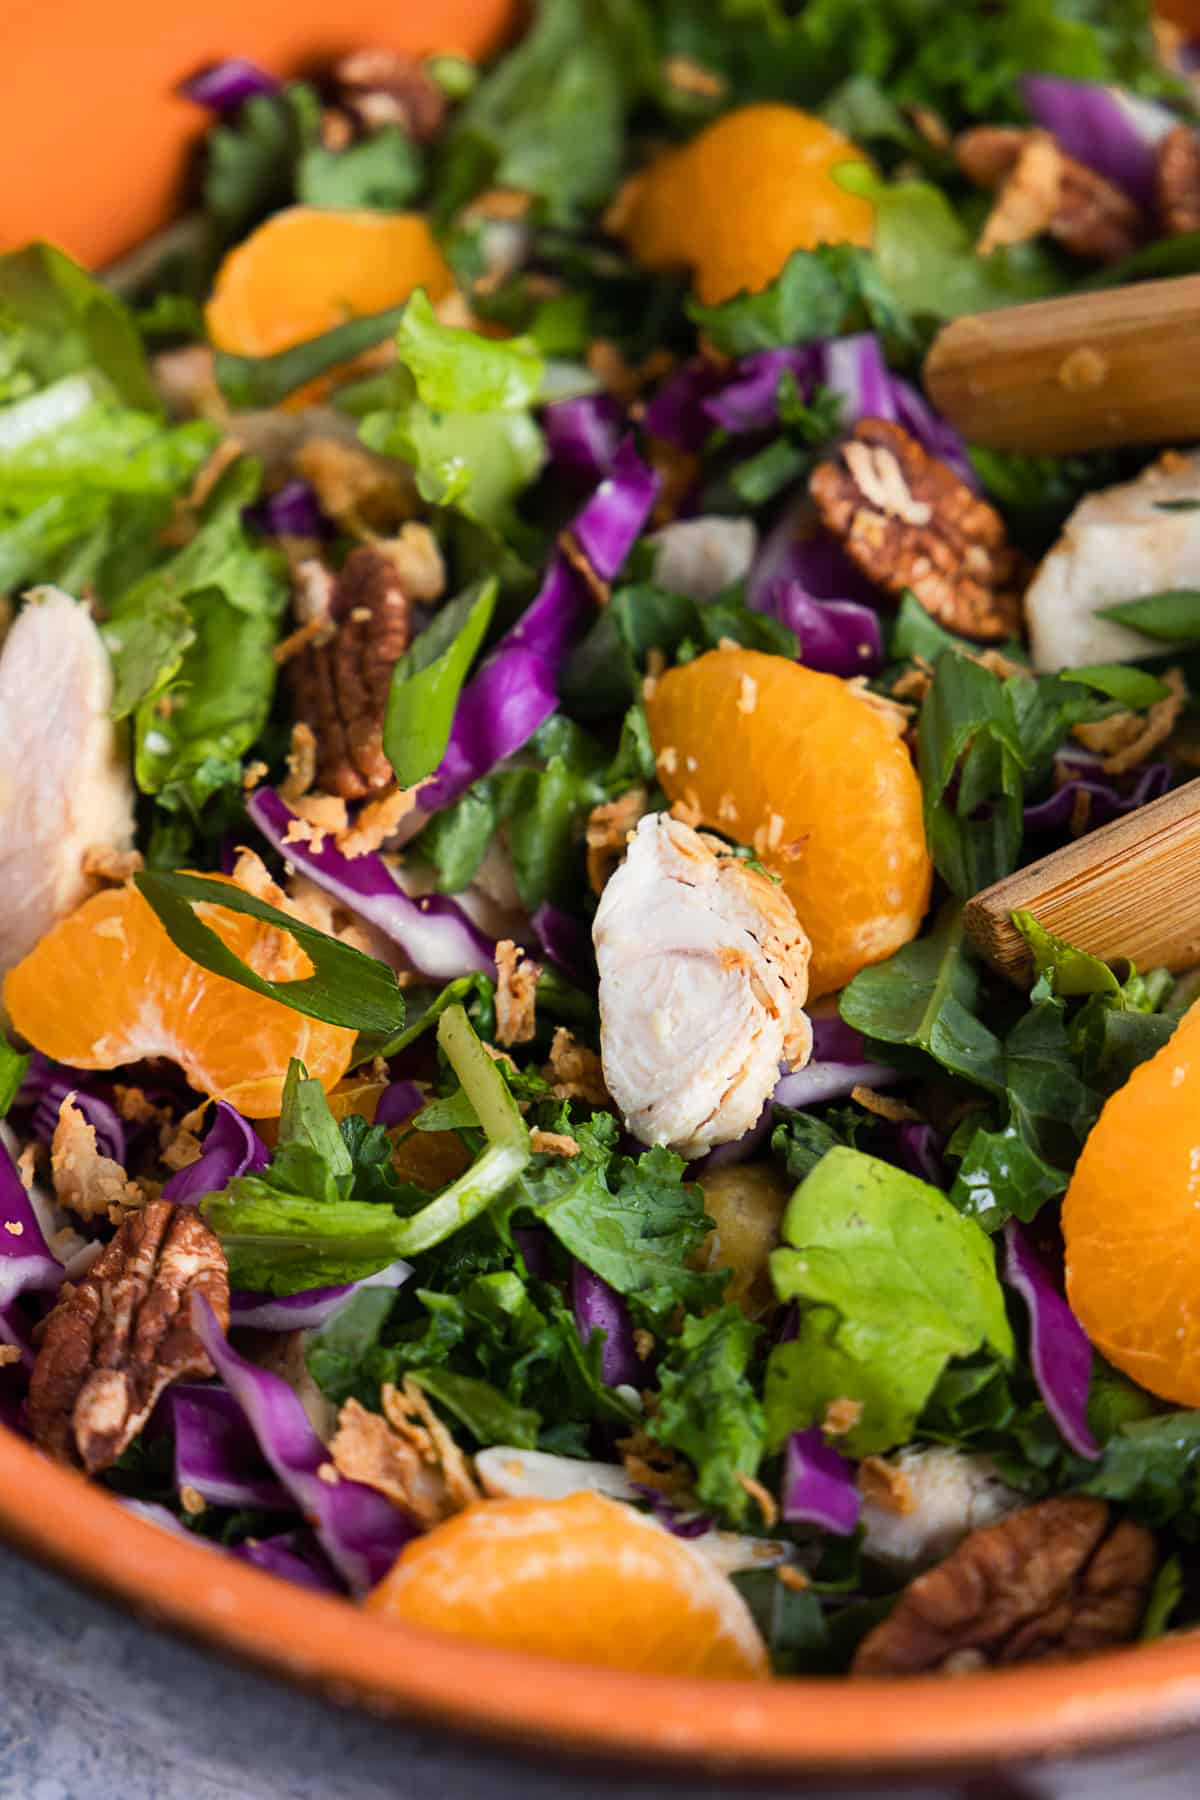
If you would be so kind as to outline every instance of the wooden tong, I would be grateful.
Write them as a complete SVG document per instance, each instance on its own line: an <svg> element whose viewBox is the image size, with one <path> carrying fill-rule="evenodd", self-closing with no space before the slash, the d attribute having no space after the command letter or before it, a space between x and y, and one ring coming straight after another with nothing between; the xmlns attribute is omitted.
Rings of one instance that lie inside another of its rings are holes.
<svg viewBox="0 0 1200 1800"><path fill-rule="evenodd" d="M924 368L924 382L933 404L972 443L1004 450L1061 453L1132 444L1176 445L1200 438L1200 276L1188 276L1072 295L961 318L943 329L930 350Z"/></svg>

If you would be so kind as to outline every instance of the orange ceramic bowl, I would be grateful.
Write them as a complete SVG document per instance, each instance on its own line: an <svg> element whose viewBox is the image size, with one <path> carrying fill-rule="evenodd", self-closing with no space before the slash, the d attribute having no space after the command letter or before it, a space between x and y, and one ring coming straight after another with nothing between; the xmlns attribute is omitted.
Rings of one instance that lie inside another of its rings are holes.
<svg viewBox="0 0 1200 1800"><path fill-rule="evenodd" d="M906 1777L956 1776L1047 1755L1150 1740L1200 1725L1200 1635L1100 1656L1086 1662L957 1678L925 1677L902 1682L786 1681L759 1687L615 1673L511 1655L396 1625L285 1583L204 1545L160 1530L0 1427L0 1533L31 1555L106 1593L127 1609L376 1713L430 1721L537 1749L556 1747L688 1765L828 1776L842 1783L886 1772L886 1792ZM195 7L136 0L3 0L0 85L0 245L46 235L93 265L115 258L168 218L187 150L201 123L195 109L173 96L177 81L206 63L237 52L284 73L369 42L405 49L481 51L500 36L509 10L502 0L439 0L433 6L382 0L207 0Z"/></svg>

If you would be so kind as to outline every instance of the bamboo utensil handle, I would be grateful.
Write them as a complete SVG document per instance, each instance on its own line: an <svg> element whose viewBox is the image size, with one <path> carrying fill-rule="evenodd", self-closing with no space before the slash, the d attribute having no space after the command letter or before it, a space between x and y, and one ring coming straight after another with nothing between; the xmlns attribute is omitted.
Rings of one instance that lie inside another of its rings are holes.
<svg viewBox="0 0 1200 1800"><path fill-rule="evenodd" d="M1163 965L1177 972L1200 964L1200 780L1196 780L1131 814L1095 831L995 884L968 902L963 913L967 936L987 961L1014 980L1028 982L1033 970L1029 950L1010 920L1013 910L1027 909L1051 932L1105 960L1128 958L1143 971Z"/></svg>
<svg viewBox="0 0 1200 1800"><path fill-rule="evenodd" d="M1143 443L1173 444L1200 438L1200 276L1188 276L1068 296L961 318L941 330L926 359L923 379L932 402L970 442L998 449L1060 453Z"/></svg>

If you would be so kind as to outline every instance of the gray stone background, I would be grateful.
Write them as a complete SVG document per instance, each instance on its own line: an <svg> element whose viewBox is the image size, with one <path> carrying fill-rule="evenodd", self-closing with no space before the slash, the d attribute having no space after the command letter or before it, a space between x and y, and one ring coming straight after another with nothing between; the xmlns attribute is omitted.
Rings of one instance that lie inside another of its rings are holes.
<svg viewBox="0 0 1200 1800"><path fill-rule="evenodd" d="M660 1772L532 1758L344 1712L146 1628L0 1546L0 1800L594 1800L614 1794L625 1800L744 1800L835 1799L828 1785L712 1778L699 1771L674 1779ZM1200 1793L1200 1740L1195 1737L1093 1760L1013 1771L981 1771L934 1784L878 1782L868 1789L836 1790L843 1800L1124 1800L1194 1800Z"/></svg>

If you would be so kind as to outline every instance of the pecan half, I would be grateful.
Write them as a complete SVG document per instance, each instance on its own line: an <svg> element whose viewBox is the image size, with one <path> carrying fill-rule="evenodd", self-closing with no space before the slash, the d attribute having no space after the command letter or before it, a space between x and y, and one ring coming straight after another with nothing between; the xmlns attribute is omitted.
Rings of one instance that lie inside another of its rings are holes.
<svg viewBox="0 0 1200 1800"><path fill-rule="evenodd" d="M994 509L974 494L945 463L929 455L911 435L888 420L864 419L834 457L816 467L809 488L825 525L840 539L852 560L874 583L896 594L910 588L927 612L953 630L981 639L1000 639L1018 632L1022 620L1020 597L1027 579L1023 558L1008 545L1003 521Z"/></svg>
<svg viewBox="0 0 1200 1800"><path fill-rule="evenodd" d="M408 646L410 607L396 565L388 556L370 547L353 550L334 584L329 610L334 632L328 642L312 642L290 662L296 717L313 731L317 747L317 781L319 788L348 800L361 799L390 785L394 774L382 747L383 724L392 669Z"/></svg>
<svg viewBox="0 0 1200 1800"><path fill-rule="evenodd" d="M334 75L341 104L354 115L368 132L390 125L398 125L415 141L422 144L433 139L441 128L448 105L445 90L432 78L423 60L387 50L367 48L346 55L335 66Z"/></svg>
<svg viewBox="0 0 1200 1800"><path fill-rule="evenodd" d="M1048 233L1072 253L1089 261L1108 262L1130 254L1144 238L1143 221L1139 208L1121 188L1064 151L1053 136L1043 131L982 125L965 132L956 140L955 149L960 168L979 187L997 191L997 200L978 244L980 255Z"/></svg>
<svg viewBox="0 0 1200 1800"><path fill-rule="evenodd" d="M860 1643L852 1667L857 1675L889 1675L1078 1655L1132 1639L1140 1625L1154 1571L1155 1547L1150 1532L1127 1520L1114 1525L1106 1502L1073 1496L1053 1498L1015 1512L993 1525L972 1532L947 1559L910 1583L889 1616Z"/></svg>
<svg viewBox="0 0 1200 1800"><path fill-rule="evenodd" d="M1156 202L1160 226L1167 236L1183 235L1200 230L1200 138L1190 125L1180 124L1166 134L1158 145L1155 173Z"/></svg>
<svg viewBox="0 0 1200 1800"><path fill-rule="evenodd" d="M228 1273L220 1243L194 1210L158 1200L127 1218L91 1268L49 1317L32 1374L28 1405L30 1431L38 1445L58 1460L81 1465L92 1475L110 1467L144 1426L163 1390L178 1378L212 1376L212 1365L190 1326L192 1294L204 1294L224 1328L229 1314Z"/></svg>

